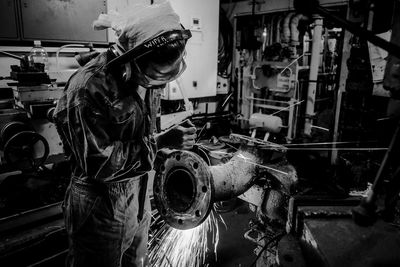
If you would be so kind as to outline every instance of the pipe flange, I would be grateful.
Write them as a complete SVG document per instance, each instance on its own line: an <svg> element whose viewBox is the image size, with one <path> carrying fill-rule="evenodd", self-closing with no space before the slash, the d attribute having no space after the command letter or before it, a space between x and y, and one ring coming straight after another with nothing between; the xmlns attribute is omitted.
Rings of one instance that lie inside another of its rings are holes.
<svg viewBox="0 0 400 267"><path fill-rule="evenodd" d="M213 207L214 191L214 186L210 170L204 160L198 155L192 152L186 151L175 151L170 153L165 161L157 166L153 190L156 205L163 219L172 227L183 230L193 228L201 224L207 217Z"/></svg>

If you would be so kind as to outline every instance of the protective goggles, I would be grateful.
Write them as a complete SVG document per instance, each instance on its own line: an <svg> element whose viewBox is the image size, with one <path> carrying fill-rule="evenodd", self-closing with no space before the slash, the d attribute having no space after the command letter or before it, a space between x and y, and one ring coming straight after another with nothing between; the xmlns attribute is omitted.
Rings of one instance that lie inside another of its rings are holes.
<svg viewBox="0 0 400 267"><path fill-rule="evenodd" d="M183 52L172 64L160 65L155 63L143 64L142 57L139 57L134 60L133 63L136 69L135 75L142 85L143 84L150 86L158 86L163 85L170 82L174 80L178 77L185 71L186 67L185 59L186 53L184 50ZM143 55L144 58L147 55Z"/></svg>

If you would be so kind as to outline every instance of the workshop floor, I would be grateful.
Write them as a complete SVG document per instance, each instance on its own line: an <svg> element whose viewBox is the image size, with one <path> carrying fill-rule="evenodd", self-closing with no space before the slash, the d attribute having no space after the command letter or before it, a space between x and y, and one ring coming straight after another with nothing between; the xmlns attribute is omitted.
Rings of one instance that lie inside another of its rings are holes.
<svg viewBox="0 0 400 267"><path fill-rule="evenodd" d="M249 219L255 218L255 214L248 208L248 204L242 203L232 211L220 214L224 220L227 227L226 227L221 223L219 228L220 230L220 238L219 245L217 249L217 260L215 266L218 267L250 267L256 257L253 251L256 247L256 245L243 237L244 233L249 229Z"/></svg>

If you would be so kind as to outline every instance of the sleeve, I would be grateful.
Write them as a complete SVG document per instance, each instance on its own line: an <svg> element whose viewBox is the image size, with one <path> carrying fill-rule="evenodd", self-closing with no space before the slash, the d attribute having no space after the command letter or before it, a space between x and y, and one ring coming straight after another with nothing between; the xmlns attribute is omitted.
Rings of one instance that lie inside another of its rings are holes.
<svg viewBox="0 0 400 267"><path fill-rule="evenodd" d="M127 175L134 176L139 176L145 173L140 171L141 159L140 161L141 144L141 140L130 140L124 141L116 140L113 136L113 128L109 119L96 109L89 105L78 105L68 111L66 129L64 130L68 136L70 147L78 166L90 177L101 182L106 182L118 180Z"/></svg>

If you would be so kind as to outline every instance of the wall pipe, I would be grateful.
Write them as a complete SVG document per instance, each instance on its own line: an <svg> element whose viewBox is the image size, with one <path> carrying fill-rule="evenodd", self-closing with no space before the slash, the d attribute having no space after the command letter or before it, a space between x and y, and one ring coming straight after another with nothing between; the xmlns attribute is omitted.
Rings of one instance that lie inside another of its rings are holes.
<svg viewBox="0 0 400 267"><path fill-rule="evenodd" d="M274 43L276 39L276 28L277 28L276 24L279 18L279 15L274 15L271 20L271 44L275 44Z"/></svg>
<svg viewBox="0 0 400 267"><path fill-rule="evenodd" d="M276 31L274 43L279 43L281 39L281 29L283 18L283 16L279 16L276 23Z"/></svg>
<svg viewBox="0 0 400 267"><path fill-rule="evenodd" d="M313 16L315 26L314 27L313 37L312 42L311 57L309 78L308 85L308 90L306 108L306 115L304 129L304 133L307 135L311 135L311 130L313 122L314 110L316 94L317 82L319 69L320 57L321 45L321 41L323 25L323 19L318 14Z"/></svg>
<svg viewBox="0 0 400 267"><path fill-rule="evenodd" d="M270 22L268 26L268 45L272 45L274 42L274 25L276 16L275 15L270 18Z"/></svg>

